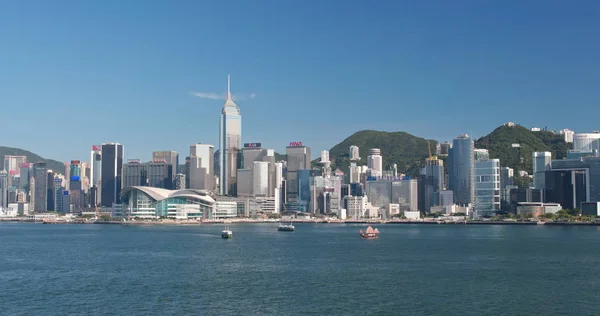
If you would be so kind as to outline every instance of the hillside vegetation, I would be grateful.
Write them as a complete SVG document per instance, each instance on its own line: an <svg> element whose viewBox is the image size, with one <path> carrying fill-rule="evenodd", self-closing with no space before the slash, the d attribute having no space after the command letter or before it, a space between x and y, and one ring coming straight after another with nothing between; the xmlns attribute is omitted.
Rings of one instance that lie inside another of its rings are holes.
<svg viewBox="0 0 600 316"><path fill-rule="evenodd" d="M349 156L349 150L350 146L354 145L359 147L361 160L356 163L359 165L365 165L367 157L371 148L379 148L383 157L383 166L384 170L389 169L396 162L399 172L415 176L423 165L425 159L428 155L428 143L426 139L415 136L405 132L389 132L369 130L363 130L355 133L330 149L330 159L332 162L332 169L338 168L347 173L350 165ZM434 151L437 141L431 140L430 144L433 152ZM319 158L313 162L318 162Z"/></svg>
<svg viewBox="0 0 600 316"><path fill-rule="evenodd" d="M36 154L29 151L17 148L6 147L0 146L0 161L4 162L4 156L6 155L23 156L27 156L27 161L32 163L41 162L46 162L47 168L58 172L64 174L64 164L58 161L50 159L45 159Z"/></svg>
<svg viewBox="0 0 600 316"><path fill-rule="evenodd" d="M566 154L571 145L565 142L563 136L552 132L546 131L533 132L522 126L516 125L514 126L501 126L497 128L489 134L475 141L475 147L489 150L491 158L499 158L502 166L507 166L517 170L522 170L532 174L532 158L533 152L540 151L548 151L552 153L552 159L562 159L566 158ZM519 144L520 147L514 149L513 144Z"/></svg>
<svg viewBox="0 0 600 316"><path fill-rule="evenodd" d="M398 166L398 171L415 177L423 166L428 153L427 140L404 132L388 132L368 130L363 130L355 133L330 149L330 158L333 170L337 168L347 173L349 169L349 147L354 145L359 147L361 159L357 165L366 165L366 159L370 148L379 148L383 157L384 170L389 169L395 162ZM532 170L532 154L536 151L548 151L552 153L552 159L564 159L571 145L565 142L563 136L549 131L534 132L520 125L510 126L504 125L497 128L489 134L475 141L475 148L488 149L491 157L500 159L501 165L510 167L516 170L524 170L531 174ZM430 139L430 145L433 152L438 142ZM318 167L318 158L312 162L314 167ZM519 148L514 148L512 144L519 144Z"/></svg>

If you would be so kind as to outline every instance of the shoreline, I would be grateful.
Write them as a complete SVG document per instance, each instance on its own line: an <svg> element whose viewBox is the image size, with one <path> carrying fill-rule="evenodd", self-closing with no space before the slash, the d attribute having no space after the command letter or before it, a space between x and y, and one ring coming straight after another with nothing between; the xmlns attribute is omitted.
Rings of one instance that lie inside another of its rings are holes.
<svg viewBox="0 0 600 316"><path fill-rule="evenodd" d="M291 222L295 224L349 224L372 225L522 225L567 226L600 226L600 222L547 222L525 221L447 221L425 220L412 221L408 220L401 221L397 220L393 220L389 221L385 220L319 220L293 220L285 222ZM50 221L38 221L30 219L10 218L1 218L0 223L5 222L33 223L44 224L92 224L115 225L159 225L182 226L212 225L235 224L279 224L280 220L255 220L245 219L223 220L197 221L178 221L174 220L152 221L81 221L83 220L67 221L58 220Z"/></svg>

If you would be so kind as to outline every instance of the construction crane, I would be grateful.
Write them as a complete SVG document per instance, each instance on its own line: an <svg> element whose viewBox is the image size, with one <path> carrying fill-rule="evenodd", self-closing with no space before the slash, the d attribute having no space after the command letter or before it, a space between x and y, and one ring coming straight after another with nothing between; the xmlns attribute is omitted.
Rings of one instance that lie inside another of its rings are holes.
<svg viewBox="0 0 600 316"><path fill-rule="evenodd" d="M429 140L427 141L428 145L429 157L425 159L427 160L425 161L437 161L438 159L438 157L436 156L432 156L431 150L430 147L430 142Z"/></svg>

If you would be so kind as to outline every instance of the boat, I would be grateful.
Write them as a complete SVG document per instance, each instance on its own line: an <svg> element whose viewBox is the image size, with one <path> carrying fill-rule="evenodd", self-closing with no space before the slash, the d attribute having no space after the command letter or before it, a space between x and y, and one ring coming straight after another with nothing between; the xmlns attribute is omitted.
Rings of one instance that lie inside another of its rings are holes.
<svg viewBox="0 0 600 316"><path fill-rule="evenodd" d="M374 230L371 226L368 226L365 233L361 228L360 233L361 237L365 239L377 239L379 236L379 231L376 227Z"/></svg>
<svg viewBox="0 0 600 316"><path fill-rule="evenodd" d="M291 223L281 223L278 227L278 231L294 231L295 229L294 225Z"/></svg>
<svg viewBox="0 0 600 316"><path fill-rule="evenodd" d="M222 232L221 234L222 238L232 238L232 232L227 225L226 227Z"/></svg>

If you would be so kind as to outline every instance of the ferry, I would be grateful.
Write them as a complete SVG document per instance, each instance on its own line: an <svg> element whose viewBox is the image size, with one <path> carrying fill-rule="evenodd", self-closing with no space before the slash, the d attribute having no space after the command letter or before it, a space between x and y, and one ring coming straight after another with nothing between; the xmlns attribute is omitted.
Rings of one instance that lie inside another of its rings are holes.
<svg viewBox="0 0 600 316"><path fill-rule="evenodd" d="M365 239L378 239L379 235L379 231L376 227L374 230L371 226L368 226L367 230L366 228L366 234L361 228L360 233L361 237Z"/></svg>
<svg viewBox="0 0 600 316"><path fill-rule="evenodd" d="M288 231L290 232L295 230L295 228L293 224L291 223L287 224L283 223L281 223L278 228L278 231Z"/></svg>
<svg viewBox="0 0 600 316"><path fill-rule="evenodd" d="M229 239L227 238L232 238L232 232L227 225L226 228L223 230L221 234L222 238Z"/></svg>

